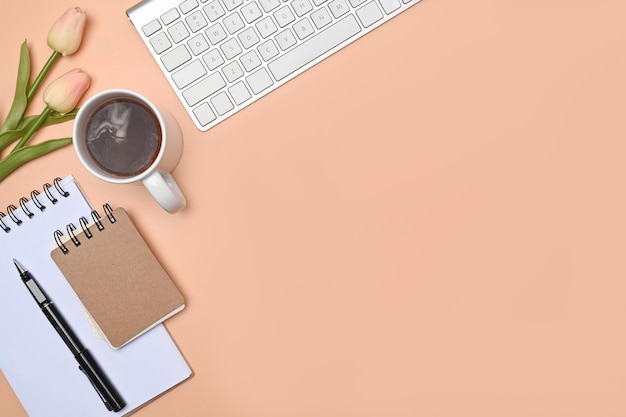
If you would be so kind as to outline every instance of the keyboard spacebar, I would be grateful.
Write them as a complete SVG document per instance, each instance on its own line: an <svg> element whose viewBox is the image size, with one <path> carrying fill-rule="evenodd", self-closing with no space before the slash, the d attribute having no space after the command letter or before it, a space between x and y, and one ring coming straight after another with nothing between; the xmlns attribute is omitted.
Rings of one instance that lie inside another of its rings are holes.
<svg viewBox="0 0 626 417"><path fill-rule="evenodd" d="M360 32L361 30L360 26L352 14L297 46L274 61L268 64L268 68L277 81L279 81L304 66L311 62L333 48Z"/></svg>

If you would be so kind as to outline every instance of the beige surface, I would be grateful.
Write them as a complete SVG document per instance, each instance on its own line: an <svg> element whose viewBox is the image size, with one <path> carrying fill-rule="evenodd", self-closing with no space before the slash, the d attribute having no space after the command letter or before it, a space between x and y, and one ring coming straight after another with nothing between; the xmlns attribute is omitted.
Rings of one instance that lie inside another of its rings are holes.
<svg viewBox="0 0 626 417"><path fill-rule="evenodd" d="M8 205L55 176L75 174L93 202L125 206L187 299L187 308L168 322L168 328L196 373L192 379L137 413L137 417L178 416L262 417L427 416L624 416L626 412L625 252L626 248L625 150L626 70L626 3L622 0L427 0L206 134L195 130L123 13L133 0L110 2L84 0L81 5L90 15L87 38L78 54L59 63L55 75L77 65L94 76L89 95L108 87L131 87L169 108L180 121L186 141L183 159L174 174L188 197L189 207L173 216L159 208L141 187L106 185L89 176L69 148L29 165L0 185L1 204ZM51 22L71 4L26 0L4 4L1 15L0 114L6 114L12 94L20 41L30 39L36 68L49 56L44 40ZM0 383L0 416L24 416L5 381ZM68 135L71 124L65 124L49 134Z"/></svg>

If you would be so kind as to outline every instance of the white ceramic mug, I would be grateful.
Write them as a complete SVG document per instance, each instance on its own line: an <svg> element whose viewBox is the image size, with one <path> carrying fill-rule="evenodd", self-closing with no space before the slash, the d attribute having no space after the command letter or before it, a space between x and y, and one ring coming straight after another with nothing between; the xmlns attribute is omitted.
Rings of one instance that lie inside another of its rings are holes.
<svg viewBox="0 0 626 417"><path fill-rule="evenodd" d="M79 159L86 169L98 178L111 183L119 184L142 183L159 204L168 212L173 213L185 207L186 199L171 174L181 158L183 146L183 138L179 125L170 113L158 107L143 95L127 89L109 89L96 94L87 100L80 108L75 118L73 130L73 145Z"/></svg>

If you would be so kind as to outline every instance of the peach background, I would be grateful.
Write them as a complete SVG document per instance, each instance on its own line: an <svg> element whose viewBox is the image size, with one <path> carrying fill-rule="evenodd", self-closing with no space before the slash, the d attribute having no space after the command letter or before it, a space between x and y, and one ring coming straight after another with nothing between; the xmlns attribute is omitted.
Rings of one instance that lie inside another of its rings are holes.
<svg viewBox="0 0 626 417"><path fill-rule="evenodd" d="M84 0L79 5L90 15L87 37L78 54L58 62L56 76L78 65L94 77L88 95L112 87L133 88L164 105L179 119L186 139L184 156L174 175L188 196L189 207L177 215L166 214L141 187L108 185L89 176L69 147L30 164L0 184L0 205L6 206L55 177L74 173L93 203L125 206L188 300L188 308L166 324L195 372L195 377L137 413L137 417L178 416L262 417L427 416L626 416L626 201L624 190L626 175L626 37L624 0L425 0L373 33L207 133L196 131L124 14L135 0L108 2ZM5 2L1 15L0 115L6 115L12 96L20 42L28 37L37 70L49 54L44 38L52 22L72 3L23 0ZM0 383L0 416L21 417L25 415L5 380ZM44 138L71 134L71 122L48 130Z"/></svg>

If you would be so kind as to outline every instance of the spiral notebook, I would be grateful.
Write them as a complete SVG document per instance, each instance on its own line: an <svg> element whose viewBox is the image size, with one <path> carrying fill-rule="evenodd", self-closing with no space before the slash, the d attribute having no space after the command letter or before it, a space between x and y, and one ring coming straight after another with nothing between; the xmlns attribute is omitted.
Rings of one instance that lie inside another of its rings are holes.
<svg viewBox="0 0 626 417"><path fill-rule="evenodd" d="M103 217L95 209L89 218L82 216L77 223L70 223L62 230L55 231L56 248L51 252L51 256L76 293L102 335L113 348L117 349L132 341L150 329L183 309L185 305L184 298L145 241L123 208L112 209L105 203Z"/></svg>
<svg viewBox="0 0 626 417"><path fill-rule="evenodd" d="M42 192L32 191L29 198L25 197L8 206L0 217L0 368L30 417L62 416L67 417L105 417L127 415L189 378L193 372L162 323L119 350L111 349L107 342L96 335L75 292L50 256L50 251L55 247L54 232L81 218L91 215L92 207L72 176L44 185ZM86 377L78 368L76 360L43 314L20 278L13 262L14 258L19 260L35 277L43 289L52 300L85 347L91 354L114 385L127 405L118 414L108 411Z"/></svg>

